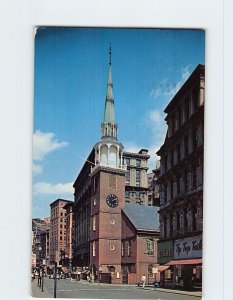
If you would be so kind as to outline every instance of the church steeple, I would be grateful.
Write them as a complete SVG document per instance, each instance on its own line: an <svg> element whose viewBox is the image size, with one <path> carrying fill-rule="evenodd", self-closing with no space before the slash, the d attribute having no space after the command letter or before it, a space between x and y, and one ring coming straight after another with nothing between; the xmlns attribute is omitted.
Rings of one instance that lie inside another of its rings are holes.
<svg viewBox="0 0 233 300"><path fill-rule="evenodd" d="M102 133L101 140L95 144L94 148L95 150L95 166L94 170L98 170L98 168L110 168L116 170L125 170L123 167L123 148L124 148L122 144L118 142L117 137L117 132L118 126L115 119L114 102L113 92L112 73L111 67L112 63L112 55L111 46L110 44L109 53L109 60L108 75L105 105L103 122L101 124L101 131Z"/></svg>
<svg viewBox="0 0 233 300"><path fill-rule="evenodd" d="M105 104L104 117L103 123L102 121L101 125L102 139L105 138L109 138L117 140L117 128L118 126L115 120L114 100L113 93L112 72L111 68L112 62L112 57L111 46L110 44L109 53L109 68L108 75L107 88Z"/></svg>

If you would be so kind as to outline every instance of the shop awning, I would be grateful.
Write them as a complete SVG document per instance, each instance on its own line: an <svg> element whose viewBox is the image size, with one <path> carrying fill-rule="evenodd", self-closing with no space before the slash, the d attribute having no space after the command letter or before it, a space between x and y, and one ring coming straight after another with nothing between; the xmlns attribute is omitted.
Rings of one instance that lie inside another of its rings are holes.
<svg viewBox="0 0 233 300"><path fill-rule="evenodd" d="M193 265L200 264L202 263L202 259L189 259L185 260L173 260L169 262L166 264L167 266L178 265Z"/></svg>
<svg viewBox="0 0 233 300"><path fill-rule="evenodd" d="M162 266L158 266L158 269L160 272L164 271L170 267L171 266L160 265Z"/></svg>

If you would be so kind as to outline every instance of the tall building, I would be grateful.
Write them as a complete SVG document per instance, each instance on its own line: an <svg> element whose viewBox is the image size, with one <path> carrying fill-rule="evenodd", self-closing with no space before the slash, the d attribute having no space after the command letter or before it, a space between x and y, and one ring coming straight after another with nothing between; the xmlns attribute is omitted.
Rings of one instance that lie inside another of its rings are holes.
<svg viewBox="0 0 233 300"><path fill-rule="evenodd" d="M178 286L186 289L201 286L202 268L202 232L203 210L203 163L204 141L204 108L205 70L203 65L198 65L190 76L165 109L166 116L166 120L168 127L166 137L164 143L157 153L161 158L161 173L159 178L160 190L160 223L161 235L158 247L158 255L159 263L167 265L168 269L165 271L163 283L166 286Z"/></svg>
<svg viewBox="0 0 233 300"><path fill-rule="evenodd" d="M148 181L148 205L151 206L160 206L159 193L159 187L158 180L160 173L160 167L159 167L151 171L153 172L147 175Z"/></svg>
<svg viewBox="0 0 233 300"><path fill-rule="evenodd" d="M142 149L137 153L123 152L123 163L126 167L125 180L125 201L128 203L148 204L148 188L147 171L148 169L147 162L150 157L147 149Z"/></svg>
<svg viewBox="0 0 233 300"><path fill-rule="evenodd" d="M66 211L63 207L68 203L72 203L74 202L68 200L62 199L58 199L53 202L50 205L51 212L50 221L50 264L54 264L54 262L57 262L59 266L60 265L61 259L62 254L65 252L66 238L66 214L65 216Z"/></svg>
<svg viewBox="0 0 233 300"><path fill-rule="evenodd" d="M44 265L48 265L49 261L49 243L50 227L49 218L46 218L43 220L39 218L35 218L33 219L32 220L32 253L35 254L36 260L36 265L38 266L42 264Z"/></svg>
<svg viewBox="0 0 233 300"><path fill-rule="evenodd" d="M101 138L94 146L74 183L74 190L75 202L74 206L75 222L75 238L74 257L73 262L78 266L88 267L96 280L115 283L126 283L137 280L139 273L143 271L147 273L149 264L151 266L153 261L156 265L155 252L148 254L147 249L148 243L146 236L151 242L151 247L154 249L159 234L158 215L154 207L149 207L143 210L143 204L147 204L147 192L148 188L147 175L147 161L149 158L148 152L145 148L136 153L124 152L123 146L118 140L118 125L115 119L111 59L111 48L110 51L110 56L104 114L103 122L101 124ZM152 215L152 219L147 227L138 228L136 224L138 219L147 218L151 219ZM122 247L126 242L128 249L131 249L131 242L133 251L129 251L128 259L124 258ZM134 212L134 222L129 216L130 212ZM127 239L126 232L130 232L132 239ZM135 205L136 209L130 209L130 207ZM144 235L140 240L139 236L140 234ZM129 273L134 275L128 276Z"/></svg>
<svg viewBox="0 0 233 300"><path fill-rule="evenodd" d="M65 210L66 224L66 231L65 250L65 260L64 262L67 267L70 272L72 269L73 250L74 246L74 202L69 202L62 208Z"/></svg>

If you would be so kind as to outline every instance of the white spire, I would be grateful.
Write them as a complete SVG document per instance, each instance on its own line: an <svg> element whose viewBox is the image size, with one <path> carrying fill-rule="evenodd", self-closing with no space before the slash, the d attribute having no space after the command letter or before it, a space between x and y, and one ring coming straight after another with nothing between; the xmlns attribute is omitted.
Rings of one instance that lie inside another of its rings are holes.
<svg viewBox="0 0 233 300"><path fill-rule="evenodd" d="M111 50L111 46L110 44L109 55L109 68L108 75L107 88L105 104L104 117L103 123L101 124L102 138L104 137L108 137L112 138L117 139L117 124L115 120L114 100L113 93L112 75L111 64L111 57L112 53Z"/></svg>

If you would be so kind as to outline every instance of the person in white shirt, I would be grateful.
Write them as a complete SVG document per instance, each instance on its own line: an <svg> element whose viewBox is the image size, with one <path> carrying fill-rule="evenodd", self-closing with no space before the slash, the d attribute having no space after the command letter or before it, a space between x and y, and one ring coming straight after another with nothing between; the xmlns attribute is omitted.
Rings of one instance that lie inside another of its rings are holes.
<svg viewBox="0 0 233 300"><path fill-rule="evenodd" d="M145 288L145 286L147 278L145 274L143 274L141 278L143 288Z"/></svg>

